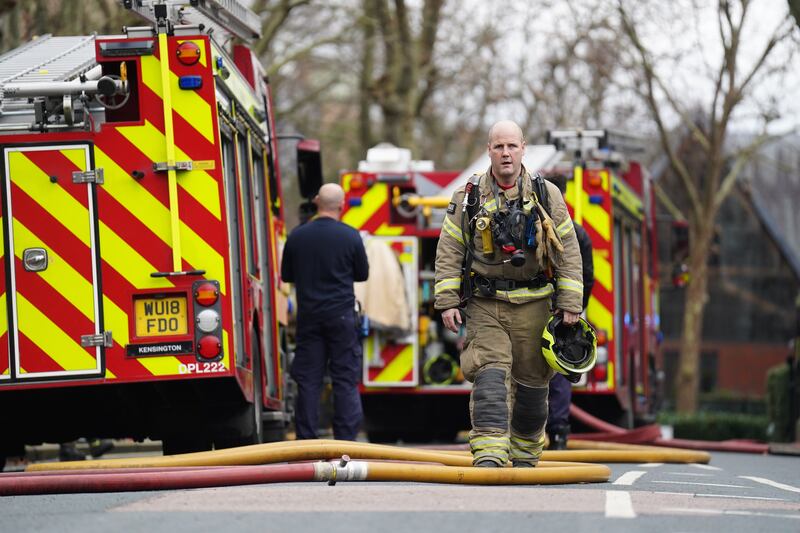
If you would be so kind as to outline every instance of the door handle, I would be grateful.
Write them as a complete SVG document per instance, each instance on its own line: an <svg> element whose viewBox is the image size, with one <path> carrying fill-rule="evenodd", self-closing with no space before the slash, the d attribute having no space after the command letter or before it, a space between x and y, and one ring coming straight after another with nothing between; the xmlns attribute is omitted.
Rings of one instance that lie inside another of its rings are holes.
<svg viewBox="0 0 800 533"><path fill-rule="evenodd" d="M37 272L44 271L48 265L48 257L47 250L43 248L28 248L23 251L23 264L26 271L33 272Z"/></svg>

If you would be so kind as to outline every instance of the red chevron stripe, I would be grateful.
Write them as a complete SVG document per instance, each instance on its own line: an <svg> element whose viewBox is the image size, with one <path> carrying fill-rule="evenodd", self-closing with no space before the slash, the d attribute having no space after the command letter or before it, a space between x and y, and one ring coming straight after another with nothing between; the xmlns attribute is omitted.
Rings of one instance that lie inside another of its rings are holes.
<svg viewBox="0 0 800 533"><path fill-rule="evenodd" d="M0 336L0 374L2 374L9 368L10 362L10 357L8 349L8 334L6 333ZM0 311L5 313L5 310Z"/></svg>
<svg viewBox="0 0 800 533"><path fill-rule="evenodd" d="M116 128L108 128L103 130L103 134L97 138L96 145L130 175L135 170L143 172L146 176L137 183L145 189L166 208L169 208L169 198L167 180L152 172L152 161L146 156Z"/></svg>
<svg viewBox="0 0 800 533"><path fill-rule="evenodd" d="M152 265L157 270L168 270L171 261L170 248L145 225L105 190L100 185L97 189L98 201L98 214L103 222L115 233L119 235ZM73 170L78 170L64 155L57 151L51 152L30 152L32 162L49 175L62 175L66 172L69 176ZM72 196L86 205L86 192L84 186L67 186L63 188Z"/></svg>
<svg viewBox="0 0 800 533"><path fill-rule="evenodd" d="M84 207L88 207L88 197L86 185L73 184L72 179L72 171L82 170L74 165L72 161L62 154L56 146L52 150L34 151L29 151L23 152L23 155L33 163L37 167L49 176L56 176L59 181L55 185L60 187L69 194Z"/></svg>
<svg viewBox="0 0 800 533"><path fill-rule="evenodd" d="M67 299L60 293L41 278L38 274L25 272L22 261L16 257L15 264L18 273L17 284L17 292L24 296L31 304L48 316L53 323L78 344L80 344L80 335L94 334L94 322L88 318ZM94 353L87 350L87 353ZM25 366L23 358L23 367Z"/></svg>
<svg viewBox="0 0 800 533"><path fill-rule="evenodd" d="M201 204L180 186L178 189L181 220L203 238L206 243L224 256L227 246L227 239L224 226L211 212L208 206ZM220 211L220 220L225 221L224 193L222 189L221 166L219 151L187 123L183 117L173 111L173 122L176 144L193 160L215 160L215 170L207 171L217 182L218 196L221 204ZM150 121L163 135L164 131L163 116L163 101L145 85L141 97L144 102L145 118ZM163 201L165 206L169 207L168 196ZM166 185L166 175L163 181Z"/></svg>
<svg viewBox="0 0 800 533"><path fill-rule="evenodd" d="M381 352L381 357L384 362L384 368L368 368L368 376L370 380L375 380L385 369L408 345L406 344L389 344L384 346ZM413 375L413 367L412 372L404 377L402 381L408 381L412 378L408 377Z"/></svg>
<svg viewBox="0 0 800 533"><path fill-rule="evenodd" d="M50 249L60 256L88 282L92 284L92 268L90 252L88 247L62 224L58 219L45 210L20 188L12 183L12 198L14 209L14 218L18 220L32 232ZM23 267L18 265L18 269Z"/></svg>
<svg viewBox="0 0 800 533"><path fill-rule="evenodd" d="M51 358L44 352L30 339L20 331L18 336L19 350L21 361L19 366L28 372L26 373L38 373L45 372L64 371L64 368Z"/></svg>

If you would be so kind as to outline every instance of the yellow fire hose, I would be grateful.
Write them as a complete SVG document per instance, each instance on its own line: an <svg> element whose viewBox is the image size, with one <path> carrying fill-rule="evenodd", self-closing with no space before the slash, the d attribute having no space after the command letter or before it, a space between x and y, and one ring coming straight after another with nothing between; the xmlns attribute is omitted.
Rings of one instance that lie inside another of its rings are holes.
<svg viewBox="0 0 800 533"><path fill-rule="evenodd" d="M606 465L573 461L704 463L710 459L709 453L647 446L571 441L571 447L602 448L545 451L537 468L473 468L471 454L467 451L443 451L331 440L303 440L246 446L237 448L177 455L35 464L26 468L31 473L60 469L66 477L75 477L88 470L113 470L114 484L102 485L95 479L84 480L84 485L76 485L77 481L65 480L64 491L79 491L83 488L113 487L117 490L127 490L126 479L131 479L131 490L151 490L158 487L148 485L143 488L133 483L134 475L124 469L164 468L162 477L178 476L174 467L217 467L241 465L269 465L273 463L330 460L313 464L313 475L303 479L333 482L346 480L401 481L465 484L564 484L608 481L611 471ZM241 484L237 482L222 483L228 472L216 471L208 474L219 478L219 484ZM184 485L173 483L162 488L179 488ZM269 482L269 478L254 478L256 482ZM183 477L201 475L195 471ZM274 465L261 468L278 468Z"/></svg>

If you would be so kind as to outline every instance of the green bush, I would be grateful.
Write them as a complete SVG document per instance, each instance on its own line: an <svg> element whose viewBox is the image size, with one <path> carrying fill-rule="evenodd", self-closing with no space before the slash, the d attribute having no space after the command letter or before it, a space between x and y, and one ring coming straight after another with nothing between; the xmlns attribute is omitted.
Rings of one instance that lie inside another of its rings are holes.
<svg viewBox="0 0 800 533"><path fill-rule="evenodd" d="M768 370L767 377L767 413L770 423L770 440L777 442L787 442L792 440L791 429L794 421L790 422L789 375L789 368L787 364L780 364ZM796 405L800 405L800 386L797 391Z"/></svg>
<svg viewBox="0 0 800 533"><path fill-rule="evenodd" d="M749 439L761 441L766 440L769 421L766 416L734 413L700 411L694 414L686 414L663 412L658 415L657 420L660 424L673 426L674 438L706 440L718 441L732 439Z"/></svg>
<svg viewBox="0 0 800 533"><path fill-rule="evenodd" d="M698 400L699 406L698 410L705 412L713 412L717 413L721 412L757 415L765 415L767 411L766 404L766 399L762 397L744 396L737 392L724 390L718 390L713 392L701 394Z"/></svg>

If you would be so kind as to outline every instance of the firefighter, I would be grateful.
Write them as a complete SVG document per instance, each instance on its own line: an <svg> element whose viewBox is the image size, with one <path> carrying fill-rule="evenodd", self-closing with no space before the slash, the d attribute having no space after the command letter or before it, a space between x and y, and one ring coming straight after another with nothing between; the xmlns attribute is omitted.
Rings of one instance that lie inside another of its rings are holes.
<svg viewBox="0 0 800 533"><path fill-rule="evenodd" d="M546 430L550 443L549 448L555 450L566 449L570 431L569 420L569 410L572 394L572 386L565 376L556 372L550 382L548 400L549 409ZM572 221L578 241L582 259L583 298L582 302L583 310L587 308L594 281L592 246L591 240L586 231L579 223ZM558 175L546 178L557 186L563 197L566 191L566 176Z"/></svg>
<svg viewBox="0 0 800 533"><path fill-rule="evenodd" d="M580 253L572 222L561 194L555 186L531 175L522 165L525 143L520 127L512 121L500 121L489 130L488 151L492 166L483 174L474 176L454 193L443 222L436 258L435 308L442 310L443 325L456 332L462 323L462 308L467 319L465 347L461 355L461 366L465 377L473 383L470 401L471 430L469 436L474 466L502 467L510 459L515 467L531 467L537 464L544 445L548 387L553 371L543 357L541 347L542 332L551 315L551 296L557 291L555 314L561 314L565 323L574 325L579 317L583 292Z"/></svg>
<svg viewBox="0 0 800 533"><path fill-rule="evenodd" d="M318 435L320 399L325 372L329 372L332 382L334 406L333 429L335 439L355 440L363 417L360 395L357 387L361 368L361 346L355 312L354 281L365 281L368 276L369 266L362 239L356 230L339 221L344 204L344 192L339 185L330 183L322 186L314 200L318 212L312 220L294 229L287 240L283 254L281 272L283 281L295 284L298 305L297 314L296 353L291 366L291 375L298 387L295 415L296 435L298 439L315 439Z"/></svg>

